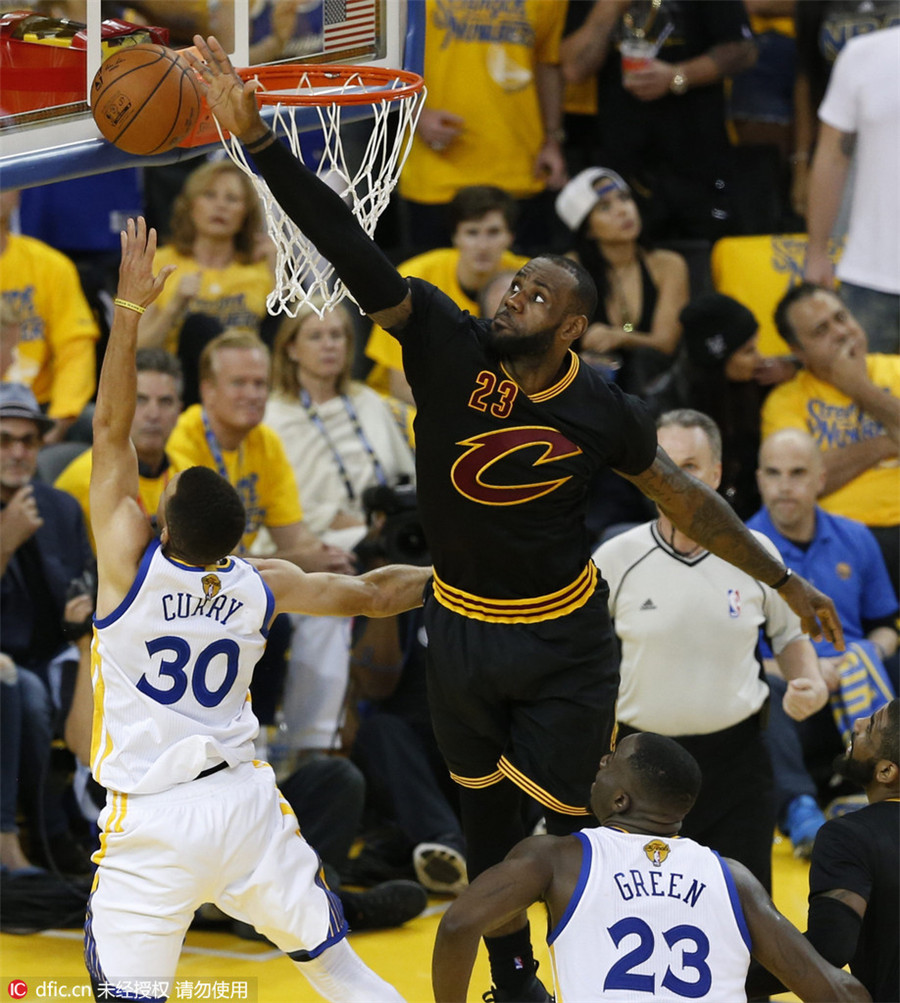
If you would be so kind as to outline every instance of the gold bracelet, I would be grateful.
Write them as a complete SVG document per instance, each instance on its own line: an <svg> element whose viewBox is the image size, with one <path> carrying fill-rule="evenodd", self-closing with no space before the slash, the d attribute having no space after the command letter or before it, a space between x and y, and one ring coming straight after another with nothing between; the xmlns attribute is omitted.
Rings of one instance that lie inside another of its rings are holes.
<svg viewBox="0 0 900 1003"><path fill-rule="evenodd" d="M126 309L130 310L139 314L144 314L145 311L145 307L121 298L114 298L114 305Z"/></svg>

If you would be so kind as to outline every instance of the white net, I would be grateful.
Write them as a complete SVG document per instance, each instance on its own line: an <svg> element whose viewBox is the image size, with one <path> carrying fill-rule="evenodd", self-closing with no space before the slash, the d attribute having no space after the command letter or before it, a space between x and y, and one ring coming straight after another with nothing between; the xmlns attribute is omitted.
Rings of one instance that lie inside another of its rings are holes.
<svg viewBox="0 0 900 1003"><path fill-rule="evenodd" d="M354 170L348 164L341 132L341 121L345 106L328 102L327 91L323 91L322 103L311 108L277 103L271 125L274 132L285 135L295 156L316 172L348 205L366 233L373 236L378 219L387 206L409 152L425 97L424 87L415 93L369 106L373 117L372 127L360 159L358 150L352 158L360 164ZM321 257L314 246L282 210L266 184L252 169L239 141L233 137L225 138L219 129L223 144L230 157L251 179L262 201L269 235L277 248L275 286L266 299L270 314L283 313L293 317L303 305L310 305L319 316L346 298L355 301L328 261ZM317 164L306 163L301 144L301 134L310 130L310 112L317 112L325 151ZM363 83L351 80L345 90L358 91Z"/></svg>

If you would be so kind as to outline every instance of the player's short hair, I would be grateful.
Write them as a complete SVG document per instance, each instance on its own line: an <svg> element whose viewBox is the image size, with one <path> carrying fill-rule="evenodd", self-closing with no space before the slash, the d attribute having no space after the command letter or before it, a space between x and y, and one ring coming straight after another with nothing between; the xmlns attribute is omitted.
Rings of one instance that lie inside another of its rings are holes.
<svg viewBox="0 0 900 1003"><path fill-rule="evenodd" d="M181 559L198 566L212 565L231 554L237 547L245 531L246 515L244 506L236 490L227 480L211 469L203 466L193 466L181 472L171 495L166 499L165 522L173 552Z"/></svg>
<svg viewBox="0 0 900 1003"><path fill-rule="evenodd" d="M900 698L895 698L887 705L886 716L886 723L882 732L880 746L878 754L880 758L886 759L900 766Z"/></svg>
<svg viewBox="0 0 900 1003"><path fill-rule="evenodd" d="M597 288L593 278L583 265L571 258L556 254L539 254L539 259L548 261L567 272L575 279L576 287L572 293L571 302L573 313L584 315L591 320L597 307Z"/></svg>
<svg viewBox="0 0 900 1003"><path fill-rule="evenodd" d="M183 375L181 363L177 356L160 347L144 347L137 350L135 357L136 372L153 372L170 376L175 382L178 395L182 397L183 387Z"/></svg>
<svg viewBox="0 0 900 1003"><path fill-rule="evenodd" d="M514 233L519 213L518 205L510 194L499 187L486 185L476 185L461 188L451 200L447 209L447 217L450 233L454 234L457 228L464 223L480 220L490 212L498 211L502 214L509 230Z"/></svg>
<svg viewBox="0 0 900 1003"><path fill-rule="evenodd" d="M657 429L669 427L678 427L686 429L699 428L705 435L710 444L712 454L714 462L720 462L722 458L722 441L720 429L715 421L708 415L698 410L687 408L671 410L662 414L657 420Z"/></svg>
<svg viewBox="0 0 900 1003"><path fill-rule="evenodd" d="M699 765L693 756L672 738L653 733L640 733L628 761L629 766L638 782L644 795L654 803L668 809L687 812L696 800L701 786L702 777Z"/></svg>
<svg viewBox="0 0 900 1003"><path fill-rule="evenodd" d="M270 356L269 350L265 343L255 333L239 329L228 329L215 337L204 346L199 359L198 368L198 377L200 384L207 380L213 380L215 376L215 358L218 352L227 349L250 349L260 351L265 357L268 363Z"/></svg>
<svg viewBox="0 0 900 1003"><path fill-rule="evenodd" d="M795 328L789 318L790 309L794 304L823 291L828 292L840 299L838 293L832 290L808 281L804 280L795 285L791 286L778 303L774 313L774 323L779 334L791 347L801 347Z"/></svg>

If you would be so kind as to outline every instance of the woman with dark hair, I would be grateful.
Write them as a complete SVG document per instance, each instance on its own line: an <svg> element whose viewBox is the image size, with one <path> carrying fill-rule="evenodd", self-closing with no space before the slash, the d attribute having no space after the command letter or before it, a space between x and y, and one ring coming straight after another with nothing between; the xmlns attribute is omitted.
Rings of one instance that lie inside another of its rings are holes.
<svg viewBox="0 0 900 1003"><path fill-rule="evenodd" d="M262 226L262 209L251 181L230 160L204 163L188 177L172 208L171 243L157 252L156 261L159 267L174 264L178 268L156 301L149 305L141 318L138 337L140 347L163 347L180 357L184 373L184 405L198 402L197 361L204 345L225 329L249 330L258 335L266 311L266 298L273 285L273 269L266 257L267 249Z"/></svg>
<svg viewBox="0 0 900 1003"><path fill-rule="evenodd" d="M573 255L589 271L598 287L598 307L592 323L581 340L579 350L585 359L609 368L614 379L626 391L641 396L650 381L671 366L681 333L678 314L689 298L688 268L682 256L672 251L648 248L640 242L642 222L630 188L616 172L595 166L578 173L562 190L556 200L556 212L574 234Z"/></svg>

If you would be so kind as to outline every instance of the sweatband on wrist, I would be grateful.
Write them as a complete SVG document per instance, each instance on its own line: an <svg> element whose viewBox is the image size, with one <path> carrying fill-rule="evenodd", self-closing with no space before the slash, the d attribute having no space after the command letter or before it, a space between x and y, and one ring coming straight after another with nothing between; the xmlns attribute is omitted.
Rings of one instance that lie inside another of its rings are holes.
<svg viewBox="0 0 900 1003"><path fill-rule="evenodd" d="M141 315L145 313L145 307L127 300L120 298L114 298L114 305L137 313Z"/></svg>

